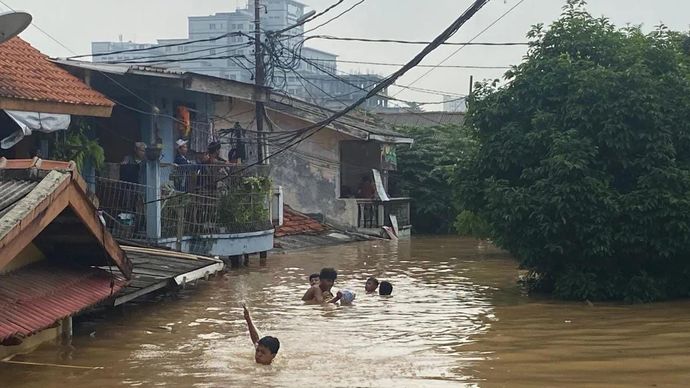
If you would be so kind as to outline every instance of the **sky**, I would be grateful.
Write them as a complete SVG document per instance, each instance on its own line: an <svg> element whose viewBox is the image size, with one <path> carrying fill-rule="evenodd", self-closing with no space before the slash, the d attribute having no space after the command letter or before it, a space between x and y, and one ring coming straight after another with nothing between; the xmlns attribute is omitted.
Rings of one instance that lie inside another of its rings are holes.
<svg viewBox="0 0 690 388"><path fill-rule="evenodd" d="M32 26L19 35L48 56L59 57L90 53L90 41L118 41L120 34L125 41L154 42L160 38L181 38L187 36L187 17L232 11L239 5L247 4L245 0L0 0L0 11L7 11L9 7L31 13L35 24L70 49L63 47ZM314 32L320 34L349 37L415 40L432 40L449 25L471 4L472 0L367 0L349 13ZM588 9L594 16L607 16L615 25L641 24L646 31L661 23L675 30L687 31L689 27L690 0L589 0ZM434 92L423 92L394 87L388 91L402 99L431 103L443 100L442 94L468 94L470 75L476 80L500 78L505 70L438 68L419 80L429 69L416 68L398 80L397 84L427 89ZM566 0L524 0L516 8L477 38L475 42L526 42L525 33L536 23L548 24L559 16ZM421 50L422 46L370 43L311 40L308 46L338 54L340 60L394 63L406 63ZM446 61L445 65L493 66L507 66L521 62L526 49L520 46L498 47L475 46L465 48ZM492 0L449 41L460 42L469 41L521 0ZM343 72L390 75L397 67L348 64L338 65ZM439 47L424 60L424 64L436 65L456 50L457 46ZM310 8L320 12L337 0L301 0ZM329 15L334 15L360 0L347 0ZM325 16L312 23L312 27L326 20ZM441 106L429 105L433 110Z"/></svg>

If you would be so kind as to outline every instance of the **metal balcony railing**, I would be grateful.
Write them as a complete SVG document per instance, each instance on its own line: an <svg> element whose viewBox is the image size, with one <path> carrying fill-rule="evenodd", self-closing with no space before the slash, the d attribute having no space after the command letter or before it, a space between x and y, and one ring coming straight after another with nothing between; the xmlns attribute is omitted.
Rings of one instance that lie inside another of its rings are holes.
<svg viewBox="0 0 690 388"><path fill-rule="evenodd" d="M378 229L384 226L391 226L390 217L393 214L397 219L399 227L406 227L411 225L410 214L410 198L393 198L389 201L385 201L370 199L357 199L358 209L358 228L373 229Z"/></svg>
<svg viewBox="0 0 690 388"><path fill-rule="evenodd" d="M162 185L160 196L161 214L161 238L178 238L211 234L246 233L272 229L270 210L271 190L259 187L266 180L261 180L262 169L241 170L239 166L214 165L174 166L170 175L170 181ZM107 227L115 237L125 239L146 239L146 186L113 179L97 177L95 182L96 192Z"/></svg>

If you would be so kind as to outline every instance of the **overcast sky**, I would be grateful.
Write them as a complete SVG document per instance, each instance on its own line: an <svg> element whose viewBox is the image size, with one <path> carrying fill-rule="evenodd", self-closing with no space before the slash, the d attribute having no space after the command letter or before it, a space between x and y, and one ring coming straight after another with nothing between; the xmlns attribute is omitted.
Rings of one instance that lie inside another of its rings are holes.
<svg viewBox="0 0 690 388"><path fill-rule="evenodd" d="M187 16L232 11L247 0L1 0L10 7L30 12L34 18L34 23L75 52L81 54L90 53L90 41L118 40L119 34L126 40L141 42L154 42L159 38L187 37ZM338 36L419 40L432 40L473 2L469 0L367 0L347 15L319 29L318 33ZM662 22L673 29L686 31L690 22L690 0L590 0L588 8L596 16L605 15L618 25L629 23L642 24L647 30ZM541 22L548 23L558 17L566 0L525 0L521 5L476 40L485 42L526 41L525 35L531 25ZM343 60L396 63L405 63L423 47L403 45L323 41L311 40L309 46L336 53ZM467 94L470 74L476 79L500 77L503 71L480 69L437 69L413 85L417 87L462 94ZM520 62L525 49L521 47L467 47L445 63L452 65L506 66ZM458 42L469 40L516 4L520 0L492 0L450 40ZM20 36L50 56L68 56L72 54L32 26ZM340 64L341 71L389 74L396 68L379 66ZM438 95L403 90L398 97L418 101L439 101L443 98ZM437 64L458 47L441 47L425 59L425 64ZM414 81L427 70L419 68L410 72L397 83L406 85ZM318 11L327 7L336 0L302 0L309 6ZM343 10L359 0L347 0L337 10ZM390 92L397 93L400 89L393 87ZM0 11L8 8L0 3Z"/></svg>

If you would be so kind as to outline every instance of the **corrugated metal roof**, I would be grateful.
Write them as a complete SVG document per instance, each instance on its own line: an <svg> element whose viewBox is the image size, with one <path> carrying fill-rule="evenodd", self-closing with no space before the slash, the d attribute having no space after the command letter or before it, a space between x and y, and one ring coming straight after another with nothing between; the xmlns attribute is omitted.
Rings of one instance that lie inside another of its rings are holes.
<svg viewBox="0 0 690 388"><path fill-rule="evenodd" d="M17 202L23 198L35 188L38 182L25 180L10 180L8 181L0 181L0 217L7 213Z"/></svg>
<svg viewBox="0 0 690 388"><path fill-rule="evenodd" d="M118 276L99 269L88 267L70 267L44 262L40 262L22 268L14 272L0 276L0 341L12 336L24 337L51 326L58 320L71 316L116 294L125 286L125 280Z"/></svg>

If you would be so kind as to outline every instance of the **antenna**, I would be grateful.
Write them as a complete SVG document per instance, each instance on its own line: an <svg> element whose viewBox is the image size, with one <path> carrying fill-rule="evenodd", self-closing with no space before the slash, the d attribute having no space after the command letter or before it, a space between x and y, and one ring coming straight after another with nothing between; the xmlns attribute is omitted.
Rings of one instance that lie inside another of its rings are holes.
<svg viewBox="0 0 690 388"><path fill-rule="evenodd" d="M4 13L0 13L0 44L16 36L29 26L32 20L32 16L25 12L8 12Z"/></svg>

